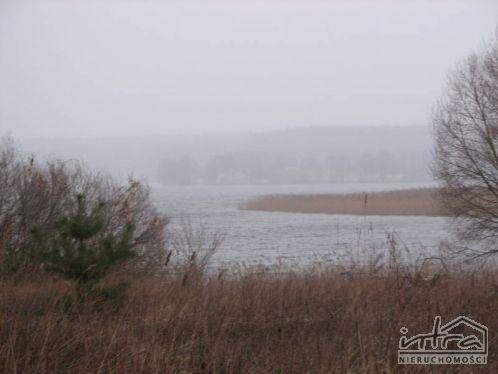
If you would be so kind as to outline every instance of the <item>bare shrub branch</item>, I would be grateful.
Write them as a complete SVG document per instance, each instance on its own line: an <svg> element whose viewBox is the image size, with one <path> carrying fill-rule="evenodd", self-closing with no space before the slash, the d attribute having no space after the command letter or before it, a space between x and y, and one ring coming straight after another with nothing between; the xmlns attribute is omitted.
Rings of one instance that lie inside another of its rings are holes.
<svg viewBox="0 0 498 374"><path fill-rule="evenodd" d="M93 172L85 168L81 163L72 161L52 160L40 165L33 157L25 157L16 150L11 140L3 139L0 144L0 268L2 274L21 272L28 273L28 269L33 270L30 261L30 253L34 248L31 231L35 228L49 239L54 233L53 227L56 220L72 211L75 207L75 196L83 193L90 205L100 202L106 202L102 212L104 225L101 235L105 236L121 232L130 221L135 227L132 243L138 255L133 261L127 264L126 270L148 270L160 268L164 262L165 250L165 227L169 220L156 211L151 201L149 188L138 181L131 179L124 185L107 175Z"/></svg>
<svg viewBox="0 0 498 374"><path fill-rule="evenodd" d="M190 280L198 280L202 278L208 270L210 262L213 256L219 248L224 239L223 235L215 233L209 234L202 223L196 225L192 224L191 219L185 219L180 224L178 229L170 233L170 247L174 256L176 270L178 274L182 279L183 283L187 283Z"/></svg>

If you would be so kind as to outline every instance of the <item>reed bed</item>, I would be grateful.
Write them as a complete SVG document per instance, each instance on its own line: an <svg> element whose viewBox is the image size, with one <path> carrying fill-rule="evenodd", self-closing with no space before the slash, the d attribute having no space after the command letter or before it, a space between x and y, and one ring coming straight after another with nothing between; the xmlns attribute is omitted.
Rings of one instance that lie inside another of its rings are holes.
<svg viewBox="0 0 498 374"><path fill-rule="evenodd" d="M116 309L102 305L89 305L75 313L69 313L62 308L60 301L69 286L60 280L0 282L0 371L7 373L290 373L416 373L437 372L484 373L498 372L497 330L498 291L498 271L486 270L408 269L392 262L380 267L366 267L358 271L350 271L345 268L326 267L284 272L263 269L232 272L228 275L215 275L186 282L178 277L147 277L135 279L124 307ZM447 321L460 315L466 315L488 326L490 333L490 353L487 365L454 366L450 367L400 366L396 363L400 327L406 326L413 332L429 332L436 314Z"/></svg>
<svg viewBox="0 0 498 374"><path fill-rule="evenodd" d="M422 216L445 216L446 214L439 201L439 190L435 188L418 188L381 192L337 194L295 195L270 195L259 197L241 205L240 208L244 210L307 213L338 214L363 215L399 215Z"/></svg>

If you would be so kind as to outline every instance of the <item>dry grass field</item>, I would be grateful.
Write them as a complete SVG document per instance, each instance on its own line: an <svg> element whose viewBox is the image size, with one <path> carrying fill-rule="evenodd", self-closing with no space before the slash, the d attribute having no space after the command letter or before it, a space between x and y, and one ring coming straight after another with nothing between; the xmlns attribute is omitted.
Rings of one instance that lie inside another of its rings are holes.
<svg viewBox="0 0 498 374"><path fill-rule="evenodd" d="M273 271L245 272L228 277L212 277L185 283L173 277L164 279L146 278L135 280L126 303L121 309L90 305L75 313L65 312L59 302L69 287L63 281L8 281L0 283L0 372L7 373L373 373L445 373L494 373L498 372L498 355L497 346L498 274L494 271L454 272L438 271L430 275L421 270L409 270L390 265L381 269L370 268L358 273L345 272L337 269L316 269L277 275ZM487 365L429 367L413 365L400 366L396 363L400 327L406 326L414 333L429 332L436 314L447 321L459 315L466 315L488 326L490 333L490 354Z"/></svg>
<svg viewBox="0 0 498 374"><path fill-rule="evenodd" d="M420 188L383 192L339 194L297 195L270 195L257 198L242 205L241 209L248 210L311 213L368 215L410 215L433 216L441 216L446 215L438 202L438 190L433 188Z"/></svg>

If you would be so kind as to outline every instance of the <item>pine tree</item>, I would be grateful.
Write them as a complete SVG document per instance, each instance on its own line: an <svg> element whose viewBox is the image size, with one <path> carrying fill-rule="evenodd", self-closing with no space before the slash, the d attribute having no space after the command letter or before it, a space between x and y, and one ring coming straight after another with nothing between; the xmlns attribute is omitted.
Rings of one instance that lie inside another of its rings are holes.
<svg viewBox="0 0 498 374"><path fill-rule="evenodd" d="M44 264L46 269L66 279L73 281L76 285L78 293L90 291L109 271L113 266L135 256L135 252L132 244L133 224L129 222L121 233L110 235L103 235L104 226L102 212L105 203L101 202L93 207L88 207L84 195L80 194L76 196L76 207L75 212L71 213L57 221L54 228L55 233L50 240L45 240L44 235L37 229L33 230L33 235L37 244L34 255L39 261Z"/></svg>

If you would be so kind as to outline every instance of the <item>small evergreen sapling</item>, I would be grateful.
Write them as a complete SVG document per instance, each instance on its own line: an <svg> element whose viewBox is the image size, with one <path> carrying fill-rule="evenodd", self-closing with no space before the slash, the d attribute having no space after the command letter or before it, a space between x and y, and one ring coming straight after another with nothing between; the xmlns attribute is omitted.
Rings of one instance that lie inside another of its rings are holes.
<svg viewBox="0 0 498 374"><path fill-rule="evenodd" d="M38 246L35 255L45 266L47 270L75 283L78 295L80 298L95 290L97 283L102 280L112 267L137 255L132 246L133 224L129 222L121 232L108 235L103 235L104 224L102 212L105 203L101 202L92 207L87 206L84 195L80 194L76 196L76 207L75 212L67 215L56 222L54 229L55 233L50 240L45 240L45 235L37 229L33 230L33 234Z"/></svg>

